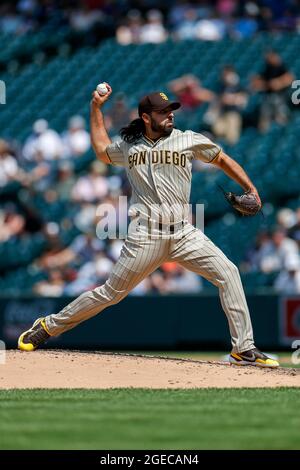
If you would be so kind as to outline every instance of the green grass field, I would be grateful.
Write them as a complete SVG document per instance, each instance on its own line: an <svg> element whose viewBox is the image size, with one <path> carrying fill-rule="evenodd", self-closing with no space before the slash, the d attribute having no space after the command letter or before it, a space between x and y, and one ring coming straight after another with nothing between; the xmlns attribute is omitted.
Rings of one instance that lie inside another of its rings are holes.
<svg viewBox="0 0 300 470"><path fill-rule="evenodd" d="M300 388L281 388L279 389L211 389L177 390L117 389L107 390L13 390L0 392L0 449L141 449L189 449L300 449Z"/></svg>

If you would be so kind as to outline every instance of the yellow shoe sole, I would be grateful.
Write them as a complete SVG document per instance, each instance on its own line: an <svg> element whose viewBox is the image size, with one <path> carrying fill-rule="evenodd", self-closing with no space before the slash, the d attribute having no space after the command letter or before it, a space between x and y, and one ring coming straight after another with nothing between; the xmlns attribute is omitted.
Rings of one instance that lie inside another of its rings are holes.
<svg viewBox="0 0 300 470"><path fill-rule="evenodd" d="M243 360L236 360L232 355L229 357L229 361L231 365L244 366L252 366L261 367L276 368L280 366L280 365L277 360L269 359L265 360L261 359L258 359L254 362L247 361Z"/></svg>
<svg viewBox="0 0 300 470"><path fill-rule="evenodd" d="M40 322L41 322L44 329L48 332L46 329L44 321L44 318L38 318L33 324L31 328L22 333L18 339L18 349L22 351L31 352L38 348L36 347L30 343L23 343L23 339L25 335L29 332Z"/></svg>

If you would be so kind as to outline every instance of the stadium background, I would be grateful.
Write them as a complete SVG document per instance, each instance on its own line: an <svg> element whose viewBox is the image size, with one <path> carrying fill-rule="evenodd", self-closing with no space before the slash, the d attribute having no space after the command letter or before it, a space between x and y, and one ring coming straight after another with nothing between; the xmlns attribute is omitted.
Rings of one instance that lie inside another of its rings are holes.
<svg viewBox="0 0 300 470"><path fill-rule="evenodd" d="M273 115L267 115L270 96L259 90L254 77L265 69L265 54L272 48L277 52L293 80L300 76L299 37L299 2L266 0L242 2L232 0L209 2L165 1L162 6L156 1L51 1L21 0L17 2L0 2L0 79L6 84L6 104L0 104L0 246L1 338L10 346L15 347L17 335L41 313L53 313L83 291L104 282L119 253L122 241L100 241L95 234L95 212L98 205L108 202L117 205L119 196L130 194L125 174L117 168L106 167L97 161L89 144L88 127L89 103L93 89L101 81L108 81L113 89L112 97L104 108L107 128L112 139L118 138L118 129L135 116L135 110L139 97L158 88L174 98L180 93L186 104L175 119L178 128L204 132L219 143L227 153L241 163L257 186L264 204L264 216L246 219L237 217L229 208L217 188L219 183L228 189L239 189L225 175L209 166L194 165L191 203L205 203L205 232L239 267L248 297L258 346L262 348L290 349L292 340L300 337L299 307L300 279L299 245L300 209L299 185L300 159L297 142L300 126L299 108L291 99L294 89L287 85L277 102L274 92ZM123 302L62 337L48 344L55 346L103 348L226 349L230 347L227 326L215 288L202 279L167 263L132 292ZM224 90L221 78L225 66L231 66L232 93L243 97L241 105L218 109ZM216 133L215 122L226 111L233 111L236 125L242 124L241 131L236 135Z"/></svg>

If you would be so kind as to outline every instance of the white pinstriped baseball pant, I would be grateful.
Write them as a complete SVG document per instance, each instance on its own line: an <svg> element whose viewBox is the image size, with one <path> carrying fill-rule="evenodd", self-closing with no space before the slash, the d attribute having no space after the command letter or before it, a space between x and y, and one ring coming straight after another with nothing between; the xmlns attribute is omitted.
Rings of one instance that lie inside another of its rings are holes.
<svg viewBox="0 0 300 470"><path fill-rule="evenodd" d="M120 257L105 284L82 294L58 313L46 316L46 325L51 335L56 336L74 327L99 313L109 306L120 302L134 287L166 261L175 261L184 267L202 276L218 287L221 303L228 320L233 352L242 352L254 348L254 342L251 321L245 296L238 269L210 239L190 224L188 222L174 234L169 234L164 237L146 237L144 228L140 229L140 232L129 230L128 236L123 246Z"/></svg>

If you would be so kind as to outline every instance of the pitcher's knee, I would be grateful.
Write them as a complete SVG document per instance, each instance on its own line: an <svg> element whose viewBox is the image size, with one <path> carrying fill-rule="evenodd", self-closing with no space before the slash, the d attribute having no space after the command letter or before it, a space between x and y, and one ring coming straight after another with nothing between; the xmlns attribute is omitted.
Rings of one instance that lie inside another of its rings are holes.
<svg viewBox="0 0 300 470"><path fill-rule="evenodd" d="M238 267L235 264L228 260L228 261L224 267L224 280L225 282L229 282L233 280L234 279L240 279L240 275Z"/></svg>
<svg viewBox="0 0 300 470"><path fill-rule="evenodd" d="M127 292L123 291L117 291L106 282L106 283L96 288L91 291L96 298L102 303L106 303L108 305L112 305L116 304L122 300L127 294Z"/></svg>

